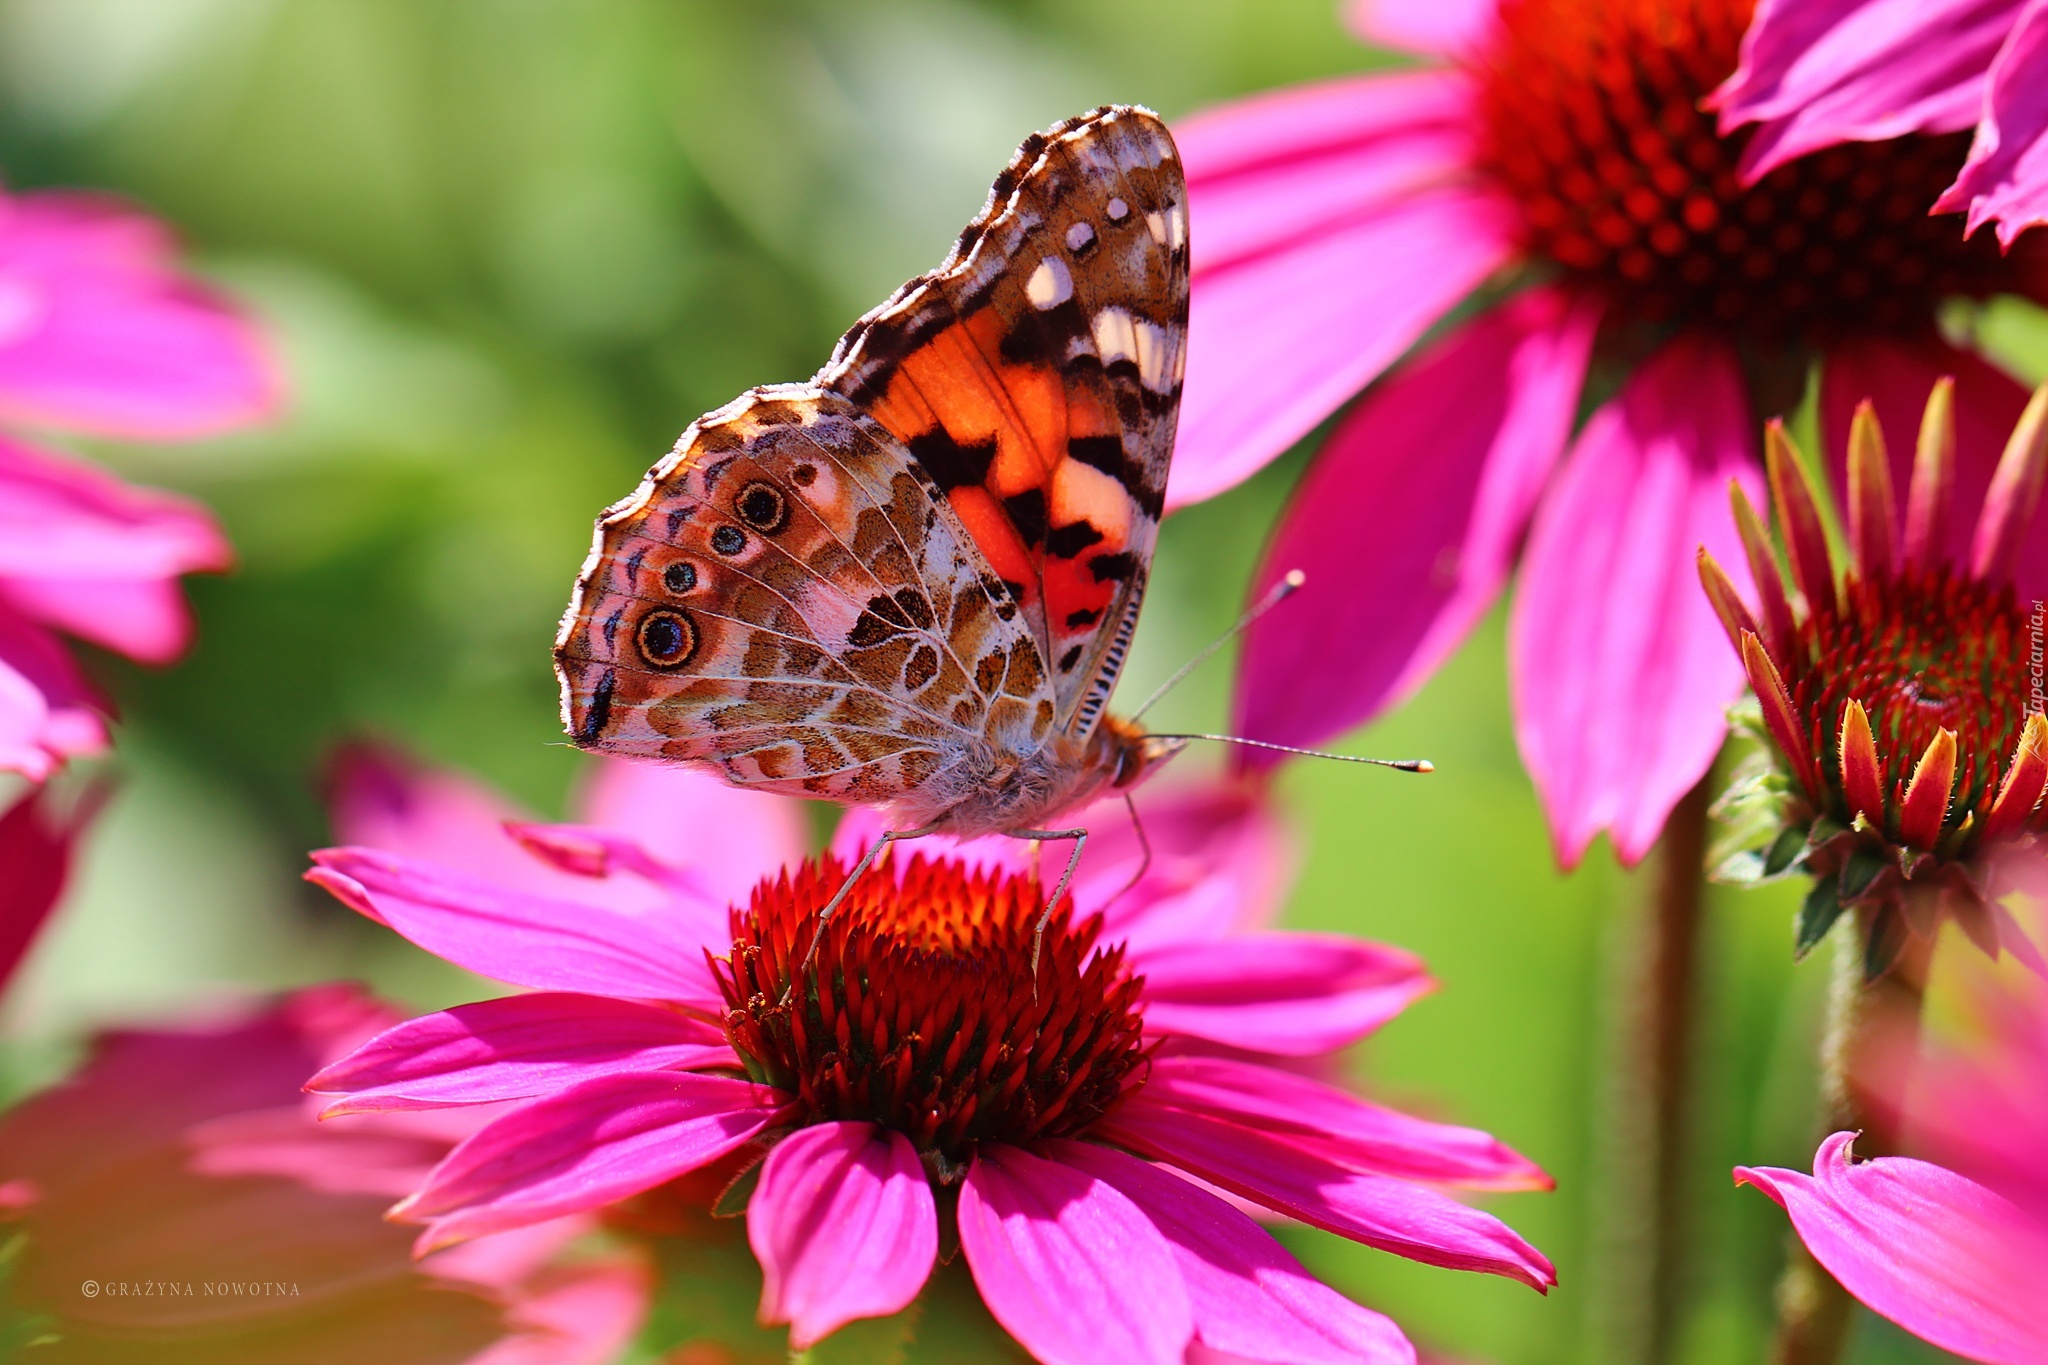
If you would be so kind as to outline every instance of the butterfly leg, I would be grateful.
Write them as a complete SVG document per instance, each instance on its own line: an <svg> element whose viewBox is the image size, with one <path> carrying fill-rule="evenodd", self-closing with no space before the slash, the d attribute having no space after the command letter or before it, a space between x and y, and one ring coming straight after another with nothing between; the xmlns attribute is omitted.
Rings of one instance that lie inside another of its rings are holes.
<svg viewBox="0 0 2048 1365"><path fill-rule="evenodd" d="M1031 964L1034 984L1039 961L1043 934L1055 907L1071 883L1089 836L1086 829L1077 828L1065 830L1018 830L1006 831L1009 837L1033 841L1034 847L1047 841L1070 839L1074 841L1073 850L1062 874L1034 927Z"/></svg>
<svg viewBox="0 0 2048 1365"><path fill-rule="evenodd" d="M785 995L785 1002L794 988L796 977L810 968L818 952L826 926L831 916L886 847L892 843L928 836L936 832L939 826L935 823L907 831L885 831L866 851L837 891L819 912L813 938L798 973L794 974Z"/></svg>
<svg viewBox="0 0 2048 1365"><path fill-rule="evenodd" d="M1131 793L1125 792L1124 799L1141 852L1141 860L1136 870L1126 883L1105 903L1105 907L1112 904L1137 886L1146 875L1153 861L1153 850Z"/></svg>

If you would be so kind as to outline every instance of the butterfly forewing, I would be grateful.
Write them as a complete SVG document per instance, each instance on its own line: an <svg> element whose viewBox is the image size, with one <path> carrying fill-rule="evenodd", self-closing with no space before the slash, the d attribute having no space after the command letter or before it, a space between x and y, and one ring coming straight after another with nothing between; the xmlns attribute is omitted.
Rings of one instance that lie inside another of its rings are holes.
<svg viewBox="0 0 2048 1365"><path fill-rule="evenodd" d="M1059 727L1083 737L1094 724L1119 671L1141 598L1164 498L1184 356L1187 307L1187 231L1184 182L1170 137L1156 118L1139 110L1111 107L1071 121L1026 141L944 266L909 284L850 331L817 382L855 400L900 438L936 481L993 569L1018 599L1051 667Z"/></svg>

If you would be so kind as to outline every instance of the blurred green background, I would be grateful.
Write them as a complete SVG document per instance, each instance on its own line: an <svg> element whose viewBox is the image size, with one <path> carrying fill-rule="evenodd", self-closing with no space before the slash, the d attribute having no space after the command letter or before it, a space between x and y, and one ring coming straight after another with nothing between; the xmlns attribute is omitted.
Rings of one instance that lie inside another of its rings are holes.
<svg viewBox="0 0 2048 1365"><path fill-rule="evenodd" d="M1023 134L1102 101L1144 101L1171 117L1242 93L1385 63L1342 33L1331 0L895 0L848 4L672 0L0 0L0 166L13 187L87 183L128 194L175 223L204 267L265 317L297 383L291 414L275 428L191 448L95 450L130 477L195 493L217 509L243 559L235 575L192 583L202 637L184 665L161 674L95 659L122 706L119 797L97 831L73 896L9 1002L6 1028L31 1073L47 1074L86 1026L172 1014L238 991L354 974L421 1006L471 996L476 987L299 884L305 850L326 840L316 775L337 739L374 733L484 778L554 815L581 759L558 741L547 646L597 509L625 491L691 418L752 384L807 377L851 319L941 256ZM1425 954L1444 987L1360 1051L1355 1074L1378 1094L1421 1111L1486 1127L1547 1165L1559 1192L1498 1198L1498 1211L1556 1259L1563 1284L1548 1300L1506 1282L1419 1267L1315 1233L1286 1234L1311 1266L1445 1356L1523 1365L1596 1359L1602 1304L1593 1286L1608 1149L1599 1122L1614 1028L1605 1006L1641 886L1599 845L1577 875L1560 877L1511 739L1499 613L1414 704L1351 741L1360 752L1431 756L1441 771L1423 783L1331 765L1293 767L1279 784L1308 848L1291 922L1380 936ZM1735 1162L1805 1165L1811 1153L1810 1057L1826 963L1790 964L1790 890L1711 897L1691 1216L1692 1294L1679 1353L1688 1363L1760 1360L1785 1224L1763 1197L1728 1185ZM1139 696L1232 617L1263 533L1303 463L1300 451L1232 494L1168 522L1129 680ZM2031 378L2048 369L2041 317L2014 308L1962 317ZM1163 726L1222 724L1229 670L1219 661L1160 708ZM1935 1354L1866 1319L1859 1361L1933 1360Z"/></svg>

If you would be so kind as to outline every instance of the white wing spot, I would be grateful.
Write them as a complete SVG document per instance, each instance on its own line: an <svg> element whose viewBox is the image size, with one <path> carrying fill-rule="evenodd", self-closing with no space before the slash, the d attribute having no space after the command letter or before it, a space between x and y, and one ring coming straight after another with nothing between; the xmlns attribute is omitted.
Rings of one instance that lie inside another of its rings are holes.
<svg viewBox="0 0 2048 1365"><path fill-rule="evenodd" d="M1179 379L1182 349L1178 341L1177 329L1163 327L1144 319L1135 319L1122 308L1108 308L1095 315L1091 328L1098 355L1106 368L1121 359L1135 363L1141 384L1154 392L1171 393Z"/></svg>
<svg viewBox="0 0 2048 1365"><path fill-rule="evenodd" d="M1112 222L1121 222L1127 217L1130 211L1129 206L1122 197L1111 197L1106 206L1106 213Z"/></svg>
<svg viewBox="0 0 2048 1365"><path fill-rule="evenodd" d="M1133 320L1123 308L1107 308L1098 313L1093 319L1091 327L1098 355L1105 368L1119 360L1137 360L1139 344Z"/></svg>
<svg viewBox="0 0 2048 1365"><path fill-rule="evenodd" d="M1065 245L1070 252L1079 252L1086 249L1095 239L1095 234L1091 225L1085 222L1077 221L1068 228L1065 234Z"/></svg>
<svg viewBox="0 0 2048 1365"><path fill-rule="evenodd" d="M1175 384L1180 350L1171 331L1146 320L1139 320L1134 325L1133 330L1140 381L1144 387L1158 393L1171 393Z"/></svg>
<svg viewBox="0 0 2048 1365"><path fill-rule="evenodd" d="M1186 222L1184 210L1179 205L1169 204L1162 212L1147 213L1146 218L1148 229L1155 242L1168 251L1178 251L1186 242Z"/></svg>
<svg viewBox="0 0 2048 1365"><path fill-rule="evenodd" d="M1069 299L1073 292L1071 278L1063 262L1053 257L1045 257L1028 278L1026 285L1027 297L1035 309L1046 312Z"/></svg>

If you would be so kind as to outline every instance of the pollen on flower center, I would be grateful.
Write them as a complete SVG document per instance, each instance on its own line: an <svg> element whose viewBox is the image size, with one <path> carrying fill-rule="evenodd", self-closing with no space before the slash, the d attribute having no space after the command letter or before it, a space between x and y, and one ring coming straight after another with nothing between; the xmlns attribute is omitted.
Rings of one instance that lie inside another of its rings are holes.
<svg viewBox="0 0 2048 1365"><path fill-rule="evenodd" d="M1031 938L1044 898L1036 880L915 856L900 870L885 864L870 870L833 914L810 968L799 968L812 942L817 912L842 884L847 869L829 856L758 886L747 909L733 911L733 952L715 967L728 1009L727 1034L752 1076L795 1093L810 1122L866 1119L905 1133L941 1177L962 1164L980 1140L1022 1142L1077 1133L1100 1118L1125 1090L1143 1082L1139 979L1129 974L1121 945L1098 950L1099 919L1070 924L1071 902L1059 906L1048 925L1035 978Z"/></svg>
<svg viewBox="0 0 2048 1365"><path fill-rule="evenodd" d="M1989 585L1942 567L1908 566L1893 576L1870 581L1852 575L1843 585L1843 607L1813 613L1800 625L1800 643L1784 674L1792 704L1827 759L1823 769L1839 789L1841 764L1834 747L1846 704L1854 698L1868 713L1887 798L1896 802L1911 779L1915 762L1944 728L1956 734L1958 759L1950 800L1950 824L1990 803L2026 723L2030 693L2026 624L2010 585ZM1837 814L1846 822L1849 815L1845 794L1836 790Z"/></svg>
<svg viewBox="0 0 2048 1365"><path fill-rule="evenodd" d="M2002 257L1989 233L1966 241L1954 216L1929 217L1929 208L1964 163L1969 133L1840 145L1784 165L1745 189L1736 170L1748 129L1724 139L1700 102L1734 71L1753 0L1504 0L1497 39L1480 59L1479 162L1518 202L1525 249L1602 290L1621 319L1718 325L1773 339L1872 326L1899 328L1926 321L1939 298L2027 289L2036 242L2022 241L2013 258Z"/></svg>

